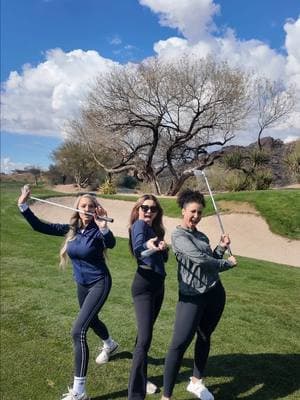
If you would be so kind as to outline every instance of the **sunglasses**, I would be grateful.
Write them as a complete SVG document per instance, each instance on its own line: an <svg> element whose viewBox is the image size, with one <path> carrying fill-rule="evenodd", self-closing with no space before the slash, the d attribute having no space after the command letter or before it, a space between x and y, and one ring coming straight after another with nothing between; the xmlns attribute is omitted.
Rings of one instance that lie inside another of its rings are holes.
<svg viewBox="0 0 300 400"><path fill-rule="evenodd" d="M143 212L146 212L151 211L149 212L154 213L158 211L158 207L156 206L141 205L140 208L141 208Z"/></svg>

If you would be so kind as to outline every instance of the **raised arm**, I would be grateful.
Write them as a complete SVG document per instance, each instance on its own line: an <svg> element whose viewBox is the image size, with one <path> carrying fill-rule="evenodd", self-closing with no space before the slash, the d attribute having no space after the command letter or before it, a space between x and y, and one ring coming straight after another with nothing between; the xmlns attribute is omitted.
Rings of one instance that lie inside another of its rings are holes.
<svg viewBox="0 0 300 400"><path fill-rule="evenodd" d="M49 235L58 236L64 236L69 230L69 224L55 224L42 221L31 211L28 205L28 200L30 196L31 192L29 187L26 185L21 189L21 194L18 200L18 205L21 212L23 216L35 231L45 234Z"/></svg>

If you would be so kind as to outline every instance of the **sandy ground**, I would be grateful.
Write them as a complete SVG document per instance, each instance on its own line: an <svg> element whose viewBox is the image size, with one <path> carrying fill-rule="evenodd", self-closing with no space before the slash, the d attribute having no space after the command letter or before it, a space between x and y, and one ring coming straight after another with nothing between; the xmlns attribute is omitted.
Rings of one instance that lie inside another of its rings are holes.
<svg viewBox="0 0 300 400"><path fill-rule="evenodd" d="M231 249L234 254L252 258L300 267L300 241L290 240L274 234L269 229L265 221L256 213L248 210L248 213L234 213L222 215L222 221L226 231L230 234L232 244ZM109 216L115 219L110 226L115 235L121 237L128 238L128 221L133 203L128 201L101 199L101 203L107 211ZM43 203L35 202L31 207L35 214L46 221L55 222L68 223L72 211ZM202 219L199 225L199 229L206 233L210 239L212 247L218 243L220 235L220 229L216 216L210 216ZM164 224L166 228L166 241L170 244L170 236L175 227L180 223L180 219L164 217ZM74 197L49 198L48 200L68 206L73 207ZM63 191L61 187L57 189Z"/></svg>

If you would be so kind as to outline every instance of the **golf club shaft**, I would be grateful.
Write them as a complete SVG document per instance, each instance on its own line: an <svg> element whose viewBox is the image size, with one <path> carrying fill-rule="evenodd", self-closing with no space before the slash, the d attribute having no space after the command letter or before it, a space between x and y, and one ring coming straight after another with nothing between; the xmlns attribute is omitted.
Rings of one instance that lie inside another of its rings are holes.
<svg viewBox="0 0 300 400"><path fill-rule="evenodd" d="M221 230L222 233L225 234L225 232L220 215L215 202L211 189L206 176L204 172L205 171L202 171L202 175L203 175L212 201L214 209L215 209L216 215L218 219ZM231 252L230 246L227 246L228 253L231 255L232 255L232 250Z"/></svg>
<svg viewBox="0 0 300 400"><path fill-rule="evenodd" d="M42 199L32 196L29 197L34 200L52 205L63 208L78 212L86 214L86 215L95 216L95 214L89 212L85 212L81 210L71 207L59 204L60 203L57 203ZM108 217L104 216L97 216L98 221L99 220L102 220L108 222L113 222L113 218Z"/></svg>
<svg viewBox="0 0 300 400"><path fill-rule="evenodd" d="M160 250L157 249L147 249L141 252L141 257L143 258L148 257L155 253L156 252Z"/></svg>

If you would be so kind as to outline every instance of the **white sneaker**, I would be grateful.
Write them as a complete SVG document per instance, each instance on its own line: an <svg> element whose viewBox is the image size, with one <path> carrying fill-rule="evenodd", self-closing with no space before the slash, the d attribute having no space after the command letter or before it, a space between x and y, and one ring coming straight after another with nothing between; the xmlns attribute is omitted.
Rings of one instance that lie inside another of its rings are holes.
<svg viewBox="0 0 300 400"><path fill-rule="evenodd" d="M63 394L63 396L61 400L89 400L89 398L86 393L80 394L82 395L76 394L75 394L71 388L68 388L68 393Z"/></svg>
<svg viewBox="0 0 300 400"><path fill-rule="evenodd" d="M101 348L101 352L100 353L97 357L96 359L96 363L100 365L103 364L107 363L109 360L110 356L116 353L119 347L119 345L117 342L113 341L113 343L110 347L104 346Z"/></svg>
<svg viewBox="0 0 300 400"><path fill-rule="evenodd" d="M209 391L203 383L202 380L200 380L195 383L192 382L192 378L190 378L190 382L187 387L187 391L196 395L197 397L198 398L202 400L214 400L214 397L210 391L209 393Z"/></svg>
<svg viewBox="0 0 300 400"><path fill-rule="evenodd" d="M146 388L146 393L149 394L154 394L156 393L158 389L156 385L153 383L149 381L147 381Z"/></svg>

